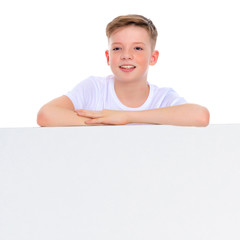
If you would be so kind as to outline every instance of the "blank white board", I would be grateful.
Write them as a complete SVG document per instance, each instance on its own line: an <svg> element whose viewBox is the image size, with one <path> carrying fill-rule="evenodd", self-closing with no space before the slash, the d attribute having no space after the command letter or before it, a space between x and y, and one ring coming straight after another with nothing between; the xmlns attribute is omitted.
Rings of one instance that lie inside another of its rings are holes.
<svg viewBox="0 0 240 240"><path fill-rule="evenodd" d="M0 240L63 240L67 239L76 240L174 240L182 239L187 240L240 239L240 192L240 123L231 125L211 125L206 128L164 126L154 125L103 126L93 127L37 128L16 128L0 129Z"/></svg>

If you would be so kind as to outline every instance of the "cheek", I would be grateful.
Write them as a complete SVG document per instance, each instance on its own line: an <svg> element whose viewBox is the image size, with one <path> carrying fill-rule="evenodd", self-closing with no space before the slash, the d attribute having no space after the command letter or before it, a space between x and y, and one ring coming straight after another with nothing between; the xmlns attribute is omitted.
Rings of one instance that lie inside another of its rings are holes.
<svg viewBox="0 0 240 240"><path fill-rule="evenodd" d="M137 62L142 65L148 65L150 62L149 58L144 55L145 56L141 55L137 57Z"/></svg>
<svg viewBox="0 0 240 240"><path fill-rule="evenodd" d="M115 54L111 55L110 56L109 61L110 65L116 65L118 61L118 59Z"/></svg>

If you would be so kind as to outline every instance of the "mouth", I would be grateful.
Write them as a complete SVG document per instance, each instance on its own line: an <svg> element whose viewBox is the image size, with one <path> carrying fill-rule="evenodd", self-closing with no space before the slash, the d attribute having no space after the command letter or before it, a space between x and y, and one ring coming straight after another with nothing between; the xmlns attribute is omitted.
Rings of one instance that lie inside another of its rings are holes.
<svg viewBox="0 0 240 240"><path fill-rule="evenodd" d="M118 66L122 69L134 69L137 67L133 65L120 65L122 66Z"/></svg>
<svg viewBox="0 0 240 240"><path fill-rule="evenodd" d="M137 67L133 65L122 65L118 67L122 70L120 71L122 71L126 73L131 73L129 72L135 71L133 70Z"/></svg>

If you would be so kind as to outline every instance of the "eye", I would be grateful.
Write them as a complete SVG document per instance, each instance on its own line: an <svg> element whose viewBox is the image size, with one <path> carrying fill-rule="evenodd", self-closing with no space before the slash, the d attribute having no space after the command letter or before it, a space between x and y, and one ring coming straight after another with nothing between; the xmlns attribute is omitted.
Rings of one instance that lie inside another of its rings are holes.
<svg viewBox="0 0 240 240"><path fill-rule="evenodd" d="M116 51L120 50L120 47L117 47L113 48L113 51Z"/></svg>
<svg viewBox="0 0 240 240"><path fill-rule="evenodd" d="M141 47L135 47L136 50L141 51L144 49Z"/></svg>

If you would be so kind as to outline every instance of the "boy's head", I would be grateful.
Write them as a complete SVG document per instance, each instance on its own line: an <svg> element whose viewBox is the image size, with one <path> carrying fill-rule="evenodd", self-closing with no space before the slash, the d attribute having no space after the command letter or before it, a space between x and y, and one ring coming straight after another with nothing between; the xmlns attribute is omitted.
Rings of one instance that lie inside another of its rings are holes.
<svg viewBox="0 0 240 240"><path fill-rule="evenodd" d="M141 27L145 29L148 33L151 40L151 46L153 51L155 49L158 33L156 28L150 19L148 19L143 16L139 15L135 15L131 14L132 15L127 15L119 16L114 19L107 25L106 30L106 34L108 38L109 39L112 33L124 27L131 26L131 25Z"/></svg>
<svg viewBox="0 0 240 240"><path fill-rule="evenodd" d="M107 60L108 65L110 66L115 79L123 81L138 81L146 82L147 78L148 70L149 66L155 65L158 59L159 53L155 48L156 41L157 35L157 31L155 27L151 21L142 16L138 15L128 15L126 16L120 16L116 18L111 22L107 26L106 31L108 38L108 44L109 46L105 53Z"/></svg>

